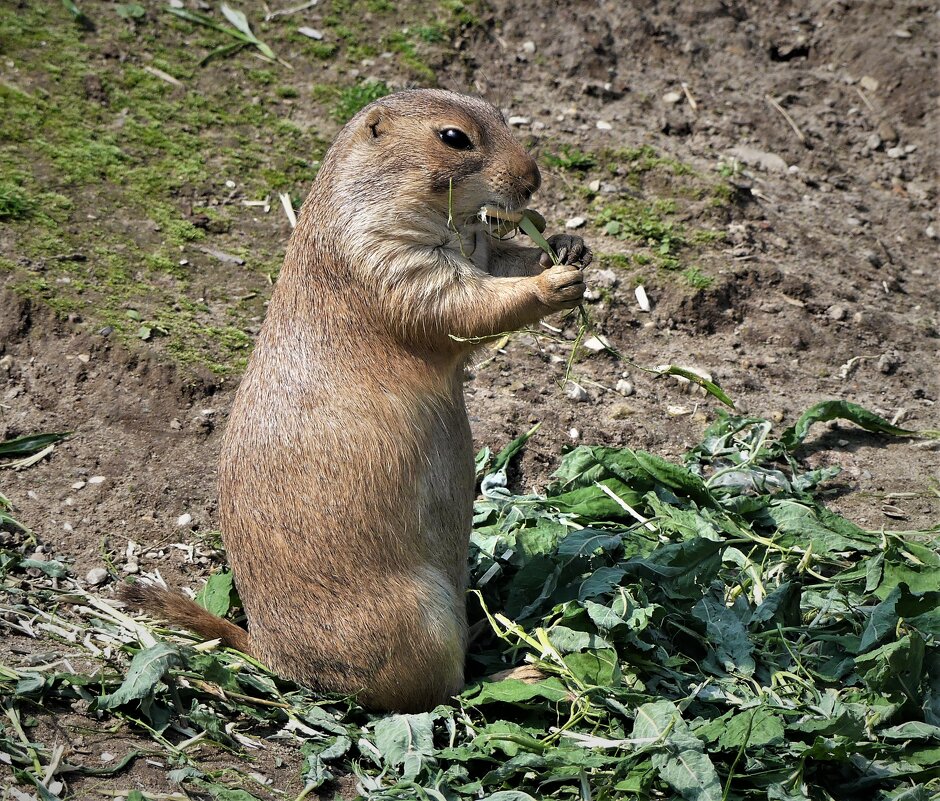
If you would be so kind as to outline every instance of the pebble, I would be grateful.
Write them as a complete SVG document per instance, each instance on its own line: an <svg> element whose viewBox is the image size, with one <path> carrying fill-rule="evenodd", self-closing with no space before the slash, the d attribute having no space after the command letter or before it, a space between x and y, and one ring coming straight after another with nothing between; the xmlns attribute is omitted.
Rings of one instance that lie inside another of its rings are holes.
<svg viewBox="0 0 940 801"><path fill-rule="evenodd" d="M887 352L882 354L877 363L877 368L882 374L892 374L901 363L901 358L896 354Z"/></svg>
<svg viewBox="0 0 940 801"><path fill-rule="evenodd" d="M598 130L607 131L612 130L612 126L609 122L602 120L598 120L596 123L596 127Z"/></svg>
<svg viewBox="0 0 940 801"><path fill-rule="evenodd" d="M583 227L586 223L586 219L583 217L577 216L573 217L566 221L565 227L569 229L577 229Z"/></svg>
<svg viewBox="0 0 940 801"><path fill-rule="evenodd" d="M177 430L175 431L181 430L182 426L181 421L177 418L173 418L170 422L169 426L171 430Z"/></svg>
<svg viewBox="0 0 940 801"><path fill-rule="evenodd" d="M596 353L604 351L611 346L606 338L594 335L589 337L582 342L582 347L591 352Z"/></svg>
<svg viewBox="0 0 940 801"><path fill-rule="evenodd" d="M12 356L8 354L0 358L0 369L7 371L11 369L13 362Z"/></svg>
<svg viewBox="0 0 940 801"><path fill-rule="evenodd" d="M628 379L620 379L615 386L617 392L626 397L631 396L635 394L635 387L632 381Z"/></svg>
<svg viewBox="0 0 940 801"><path fill-rule="evenodd" d="M508 119L508 124L515 127L526 126L530 124L530 118L523 116L510 116Z"/></svg>
<svg viewBox="0 0 940 801"><path fill-rule="evenodd" d="M829 307L826 314L833 320L838 321L845 319L847 313L845 308L840 305L836 304Z"/></svg>
<svg viewBox="0 0 940 801"><path fill-rule="evenodd" d="M601 182L598 180L592 180L588 185L589 191L594 192L599 192L601 187Z"/></svg>
<svg viewBox="0 0 940 801"><path fill-rule="evenodd" d="M184 513L176 519L176 527L181 528L187 527L191 525L193 521L192 515L188 513Z"/></svg>
<svg viewBox="0 0 940 801"><path fill-rule="evenodd" d="M866 145L869 150L877 150L881 148L882 144L882 140L880 136L876 133L872 133L866 140Z"/></svg>
<svg viewBox="0 0 940 801"><path fill-rule="evenodd" d="M770 172L778 172L782 173L787 172L787 165L784 159L776 154L764 151L745 145L739 145L730 150L731 155L738 159L745 164Z"/></svg>
<svg viewBox="0 0 940 801"><path fill-rule="evenodd" d="M616 273L613 269L602 269L594 271L592 283L596 286L607 288L613 288L619 283L619 279Z"/></svg>
<svg viewBox="0 0 940 801"><path fill-rule="evenodd" d="M899 146L895 146L887 149L886 153L889 158L896 159L901 159L905 157L906 153L904 148Z"/></svg>
<svg viewBox="0 0 940 801"><path fill-rule="evenodd" d="M129 561L122 567L122 571L127 574L134 574L138 573L140 569L138 562L134 561Z"/></svg>
<svg viewBox="0 0 940 801"><path fill-rule="evenodd" d="M580 438L580 434L579 430L575 428L571 428L568 432L568 435L571 440L576 441Z"/></svg>
<svg viewBox="0 0 940 801"><path fill-rule="evenodd" d="M894 37L902 39L907 39L912 38L912 33L906 29L899 29L894 29Z"/></svg>
<svg viewBox="0 0 940 801"><path fill-rule="evenodd" d="M90 485L94 485L103 483L106 479L106 477L102 475L96 475L89 478L87 482Z"/></svg>
<svg viewBox="0 0 940 801"><path fill-rule="evenodd" d="M71 523L67 522L65 522L62 527L65 532L71 533L75 530L74 529Z"/></svg>
<svg viewBox="0 0 940 801"><path fill-rule="evenodd" d="M323 35L322 32L316 29L304 26L297 29L299 33L310 38L318 41L323 39Z"/></svg>
<svg viewBox="0 0 940 801"><path fill-rule="evenodd" d="M523 52L530 55L536 53L536 45L534 41L528 40L522 43L522 48Z"/></svg>
<svg viewBox="0 0 940 801"><path fill-rule="evenodd" d="M75 482L71 485L71 489L76 490L80 490L86 486L86 481L80 480Z"/></svg>
<svg viewBox="0 0 940 801"><path fill-rule="evenodd" d="M940 238L940 234L937 230L933 225L928 225L925 230L925 234L928 238L932 239L936 239Z"/></svg>
<svg viewBox="0 0 940 801"><path fill-rule="evenodd" d="M112 753L108 752L102 752L99 758L102 763L107 763L113 761L115 757Z"/></svg>
<svg viewBox="0 0 940 801"><path fill-rule="evenodd" d="M884 142L891 144L895 143L899 140L899 136L895 128L891 124L890 122L884 121L879 124L877 131L878 134Z"/></svg>
<svg viewBox="0 0 940 801"><path fill-rule="evenodd" d="M88 364L90 360L90 354L79 354L77 357L78 361L84 364Z"/></svg>
<svg viewBox="0 0 940 801"><path fill-rule="evenodd" d="M108 577L108 572L105 568L95 568L89 571L86 576L86 581L89 585L96 586L104 583Z"/></svg>
<svg viewBox="0 0 940 801"><path fill-rule="evenodd" d="M584 402L589 400L589 393L581 386L574 382L569 381L565 388L565 395L571 400L575 402Z"/></svg>
<svg viewBox="0 0 940 801"><path fill-rule="evenodd" d="M879 87L879 82L871 76L865 75L860 79L859 84L862 89L869 92L876 92Z"/></svg>
<svg viewBox="0 0 940 801"><path fill-rule="evenodd" d="M674 105L680 102L682 98L682 93L671 91L663 95L662 100L665 104Z"/></svg>

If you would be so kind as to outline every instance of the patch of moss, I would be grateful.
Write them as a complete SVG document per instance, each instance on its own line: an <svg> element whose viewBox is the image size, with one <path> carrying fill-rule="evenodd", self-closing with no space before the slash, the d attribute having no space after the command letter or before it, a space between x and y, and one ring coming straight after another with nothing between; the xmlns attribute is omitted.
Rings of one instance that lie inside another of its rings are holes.
<svg viewBox="0 0 940 801"><path fill-rule="evenodd" d="M344 123L353 117L357 112L370 103L389 94L391 90L383 81L363 81L339 91L337 98L331 111L331 115L337 122Z"/></svg>
<svg viewBox="0 0 940 801"><path fill-rule="evenodd" d="M32 215L36 203L24 190L21 186L8 180L0 179L0 220L6 220L23 219Z"/></svg>

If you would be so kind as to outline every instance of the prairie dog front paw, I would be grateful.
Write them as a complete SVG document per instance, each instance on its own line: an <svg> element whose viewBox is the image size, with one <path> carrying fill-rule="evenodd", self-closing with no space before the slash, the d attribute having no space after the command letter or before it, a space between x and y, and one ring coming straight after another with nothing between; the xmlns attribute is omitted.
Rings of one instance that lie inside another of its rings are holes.
<svg viewBox="0 0 940 801"><path fill-rule="evenodd" d="M541 303L553 311L557 310L574 308L581 302L585 289L583 274L579 267L571 264L560 264L549 268L535 278L539 299Z"/></svg>
<svg viewBox="0 0 940 801"><path fill-rule="evenodd" d="M593 256L591 249L585 243L581 237L564 234L556 234L549 238L548 242L562 264L575 265L582 269L586 267L592 262ZM551 266L551 260L547 253L540 256L540 263L546 268Z"/></svg>

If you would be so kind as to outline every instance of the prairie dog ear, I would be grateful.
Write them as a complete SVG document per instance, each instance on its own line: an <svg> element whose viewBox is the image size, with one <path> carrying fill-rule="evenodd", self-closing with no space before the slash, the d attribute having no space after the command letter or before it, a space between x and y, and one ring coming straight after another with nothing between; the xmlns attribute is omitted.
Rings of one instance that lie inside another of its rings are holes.
<svg viewBox="0 0 940 801"><path fill-rule="evenodd" d="M365 118L364 123L365 129L368 135L372 139L379 139L385 132L387 122L385 116L385 110L379 107L375 107L369 111Z"/></svg>

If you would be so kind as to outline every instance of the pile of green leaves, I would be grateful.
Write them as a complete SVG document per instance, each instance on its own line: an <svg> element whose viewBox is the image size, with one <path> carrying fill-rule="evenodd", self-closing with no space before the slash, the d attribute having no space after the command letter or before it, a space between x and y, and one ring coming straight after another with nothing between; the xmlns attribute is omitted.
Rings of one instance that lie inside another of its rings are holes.
<svg viewBox="0 0 940 801"><path fill-rule="evenodd" d="M821 505L815 495L839 468L804 469L794 455L814 422L842 417L885 434L912 434L852 404L830 402L814 407L776 438L767 420L721 414L681 465L633 449L581 446L566 453L545 495L513 495L505 468L524 437L494 457L487 449L478 456L482 494L473 518L471 614L482 631L471 648L468 687L455 702L424 714L369 716L350 699L315 697L236 654L162 642L99 600L60 593L56 600L136 652L125 677L106 665L93 677L50 672L0 671L0 691L17 700L46 706L76 699L144 725L170 754L171 778L189 792L215 794L220 788L178 742L200 738L230 747L269 737L296 742L303 756L304 782L310 794L340 774L355 772L361 796L371 799L472 800L683 798L698 801L860 799L925 801L940 792L940 560L938 532L867 532ZM24 745L7 730L0 741L21 776L36 774ZM218 577L204 593L204 603L223 613L232 601L230 578ZM529 678L482 678L522 664L529 667ZM263 788L242 784L237 799L267 797ZM13 599L26 613L43 600L26 594Z"/></svg>

